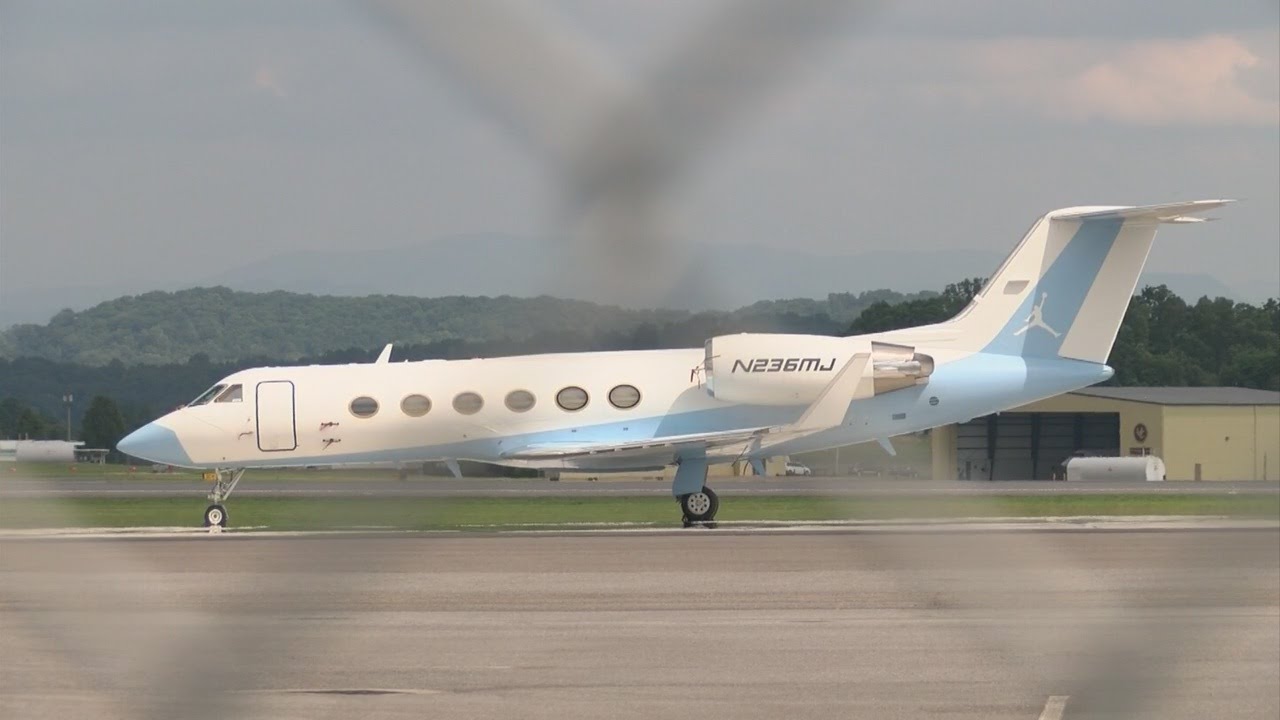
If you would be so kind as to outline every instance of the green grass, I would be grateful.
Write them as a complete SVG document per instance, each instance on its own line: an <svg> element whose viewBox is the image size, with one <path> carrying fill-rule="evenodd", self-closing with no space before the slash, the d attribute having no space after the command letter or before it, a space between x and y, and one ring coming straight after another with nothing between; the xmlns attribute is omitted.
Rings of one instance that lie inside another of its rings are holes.
<svg viewBox="0 0 1280 720"><path fill-rule="evenodd" d="M231 526L297 530L379 527L413 530L478 529L572 523L651 523L662 526L678 525L678 511L673 501L659 497L414 498L246 498L228 503ZM878 496L863 498L771 497L724 497L718 519L726 521L777 520L876 520L910 518L1017 517L1137 515L1214 515L1280 518L1280 495L1102 495L1090 494L962 497ZM0 501L0 528L193 526L197 523L205 503L199 498L7 498Z"/></svg>

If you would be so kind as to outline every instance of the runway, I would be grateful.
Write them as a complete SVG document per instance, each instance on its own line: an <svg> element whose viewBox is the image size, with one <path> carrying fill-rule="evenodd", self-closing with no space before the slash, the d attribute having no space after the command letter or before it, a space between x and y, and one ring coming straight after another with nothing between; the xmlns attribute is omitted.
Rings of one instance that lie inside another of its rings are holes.
<svg viewBox="0 0 1280 720"><path fill-rule="evenodd" d="M711 477L707 481L720 495L835 496L890 494L901 495L1152 494L1280 493L1280 483L1251 481L1231 482L1137 482L965 481L935 482L926 480L861 477ZM236 490L237 497L516 497L549 495L572 496L669 496L670 480L602 477L593 481L578 479L555 482L539 479L413 477L405 480L371 479L277 480L250 472ZM199 497L208 492L209 484L196 479L144 476L110 476L105 478L61 477L28 477L13 475L0 477L0 497Z"/></svg>
<svg viewBox="0 0 1280 720"><path fill-rule="evenodd" d="M1061 717L1275 718L1280 707L1280 531L1272 530L875 535L839 533L722 534L693 530L642 536L505 535L0 541L0 703L0 717L569 718L1038 718L1061 709Z"/></svg>

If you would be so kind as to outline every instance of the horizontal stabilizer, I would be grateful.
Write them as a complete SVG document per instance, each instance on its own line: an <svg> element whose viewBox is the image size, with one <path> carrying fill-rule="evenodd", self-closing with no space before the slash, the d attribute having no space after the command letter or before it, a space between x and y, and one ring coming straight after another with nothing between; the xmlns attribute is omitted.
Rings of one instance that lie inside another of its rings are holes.
<svg viewBox="0 0 1280 720"><path fill-rule="evenodd" d="M1050 214L1050 218L1056 220L1132 220L1165 223L1184 223L1205 222L1205 218L1188 217L1192 214L1208 211L1235 202L1229 199L1216 199L1131 207L1093 208L1073 208L1056 211Z"/></svg>

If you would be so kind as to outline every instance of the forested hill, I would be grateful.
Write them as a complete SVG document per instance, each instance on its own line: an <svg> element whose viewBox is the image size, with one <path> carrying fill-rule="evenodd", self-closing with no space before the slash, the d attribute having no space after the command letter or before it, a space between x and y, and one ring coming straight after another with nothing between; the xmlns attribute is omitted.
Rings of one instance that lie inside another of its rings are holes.
<svg viewBox="0 0 1280 720"><path fill-rule="evenodd" d="M764 301L732 312L693 313L673 310L631 310L557 298L473 297L426 298L383 295L360 297L317 296L285 292L249 293L219 287L121 297L80 312L63 310L46 325L17 325L0 334L0 358L32 357L82 365L183 363L198 353L217 363L268 357L280 361L319 356L354 348L364 351L391 342L404 346L448 347L451 343L488 347L499 353L508 345L528 351L696 346L717 333L748 331L841 334L864 308L876 302L895 303L931 297L933 293L906 295L888 290L833 294L825 300Z"/></svg>
<svg viewBox="0 0 1280 720"><path fill-rule="evenodd" d="M0 337L0 437L65 438L63 395L71 392L77 399L77 415L86 400L100 395L118 401L126 428L137 427L165 409L188 400L217 379L242 368L291 361L334 363L371 361L385 342L396 341L394 359L461 358L542 352L695 347L714 335L747 331L795 332L833 335L874 332L940 321L955 314L981 288L982 280L970 279L947 286L943 292L907 296L887 291L831 295L827 299L763 302L729 313L634 311L550 298L421 298L386 296L359 298L318 297L285 293L253 294L214 288L122 298L80 313L64 312L46 326L17 326ZM1163 286L1147 287L1132 299L1109 362L1116 370L1113 385L1230 385L1280 391L1280 303L1273 299L1259 306L1206 297L1189 304Z"/></svg>

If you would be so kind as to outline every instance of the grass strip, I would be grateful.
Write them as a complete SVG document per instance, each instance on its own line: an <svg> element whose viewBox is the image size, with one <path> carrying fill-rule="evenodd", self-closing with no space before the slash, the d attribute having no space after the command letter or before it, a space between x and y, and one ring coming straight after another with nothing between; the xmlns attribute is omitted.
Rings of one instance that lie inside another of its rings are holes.
<svg viewBox="0 0 1280 720"><path fill-rule="evenodd" d="M264 527L280 530L310 530L373 527L413 530L478 529L577 523L650 523L661 526L677 526L680 515L674 501L656 497L593 497L571 498L550 496L525 498L242 498L227 504L232 527ZM1131 515L1201 515L1280 518L1280 495L1202 495L1088 494L1082 495L947 496L789 497L725 497L718 519L728 521L777 520L862 520ZM7 498L0 501L0 528L129 527L193 526L198 523L205 503L198 499L170 498Z"/></svg>

